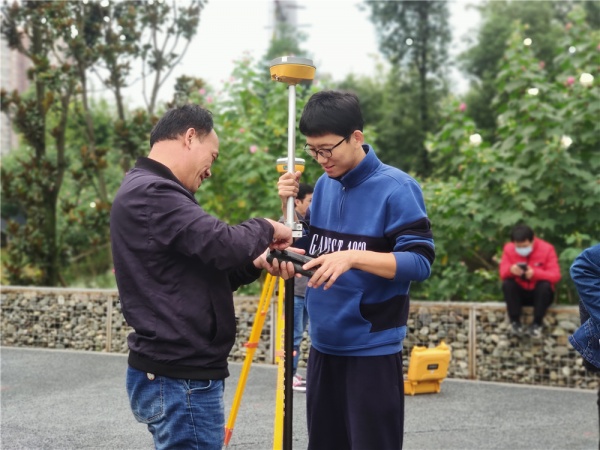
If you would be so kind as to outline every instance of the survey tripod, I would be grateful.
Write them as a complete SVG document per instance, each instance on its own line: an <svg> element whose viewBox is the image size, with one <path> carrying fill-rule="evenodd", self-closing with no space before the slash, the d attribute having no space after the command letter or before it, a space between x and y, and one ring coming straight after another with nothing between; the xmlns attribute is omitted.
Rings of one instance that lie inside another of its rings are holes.
<svg viewBox="0 0 600 450"><path fill-rule="evenodd" d="M284 283L282 279L267 274L259 300L258 306L249 339L244 345L246 349L246 353L229 416L225 429L225 446L229 445L250 369L260 338L265 321L268 315L275 288L279 283L277 307L277 311L272 314L275 318L274 337L276 361L278 365L275 420L274 427L274 450L281 448L283 427L283 418L284 410L283 405L284 361L283 342L282 335L284 331L284 324L285 318L283 312Z"/></svg>
<svg viewBox="0 0 600 450"><path fill-rule="evenodd" d="M278 366L277 392L273 449L292 450L293 392L292 388L293 354L294 277L284 282L279 280L280 285L275 337ZM297 160L295 156L296 124L296 85L301 82L313 80L316 70L310 59L287 56L271 60L270 67L271 80L288 84L288 144L287 163L280 164L281 160L278 160L278 166L294 174L297 167ZM225 446L229 444L250 367L260 336L273 294L277 279L269 274L266 278L252 330L250 339L246 345L246 355L231 411L225 430ZM286 207L286 225L291 228L293 237L298 239L302 234L302 225L296 221L294 198L289 196Z"/></svg>

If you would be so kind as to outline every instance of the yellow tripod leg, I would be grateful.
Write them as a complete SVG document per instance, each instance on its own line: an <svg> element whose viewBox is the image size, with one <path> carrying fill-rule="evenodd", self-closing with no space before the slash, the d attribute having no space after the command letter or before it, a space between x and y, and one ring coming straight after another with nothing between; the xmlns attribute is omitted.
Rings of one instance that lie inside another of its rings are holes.
<svg viewBox="0 0 600 450"><path fill-rule="evenodd" d="M235 422L251 365L269 309L270 303L274 290L277 278L270 274L267 274L259 302L257 311L249 339L245 345L246 349L246 353L244 361L230 413L225 429L225 438L224 443L227 447L232 435Z"/></svg>
<svg viewBox="0 0 600 450"><path fill-rule="evenodd" d="M276 395L276 405L274 431L273 446L273 450L281 450L283 445L284 406L284 389L285 367L284 342L285 317L284 312L284 282L281 278L279 282L278 303L276 335L276 352L278 367L278 371Z"/></svg>

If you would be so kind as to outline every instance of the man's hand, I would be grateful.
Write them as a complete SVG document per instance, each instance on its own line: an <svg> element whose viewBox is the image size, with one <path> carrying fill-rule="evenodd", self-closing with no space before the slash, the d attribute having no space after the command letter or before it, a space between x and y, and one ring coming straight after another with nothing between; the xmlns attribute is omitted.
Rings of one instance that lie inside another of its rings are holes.
<svg viewBox="0 0 600 450"><path fill-rule="evenodd" d="M265 219L270 222L274 229L273 241L269 246L270 249L276 249L281 250L285 249L291 245L293 241L292 233L292 229L283 224L269 219Z"/></svg>
<svg viewBox="0 0 600 450"><path fill-rule="evenodd" d="M518 264L513 264L510 268L510 272L517 277L521 277L527 272L521 268Z"/></svg>
<svg viewBox="0 0 600 450"><path fill-rule="evenodd" d="M523 279L529 280L533 277L534 273L534 271L531 266L527 265L525 270L522 267L522 263L518 264L513 264L510 268L510 272L517 277L519 277Z"/></svg>
<svg viewBox="0 0 600 450"><path fill-rule="evenodd" d="M255 267L260 269L264 269L268 271L271 275L275 276L279 276L285 280L293 277L295 273L294 268L292 262L280 262L276 259L273 260L271 265L267 260L266 256L267 256L269 250L266 250L265 252L253 261Z"/></svg>
<svg viewBox="0 0 600 450"><path fill-rule="evenodd" d="M310 271L306 271L301 267L313 258L311 258L304 255L304 250L298 249L293 249L291 246L287 249L282 251L278 250L271 250L267 256L267 261L269 262L275 259L282 261L289 261L293 263L295 272L303 275L308 277L312 276L314 272ZM290 251L290 249L297 250L301 250L297 252Z"/></svg>

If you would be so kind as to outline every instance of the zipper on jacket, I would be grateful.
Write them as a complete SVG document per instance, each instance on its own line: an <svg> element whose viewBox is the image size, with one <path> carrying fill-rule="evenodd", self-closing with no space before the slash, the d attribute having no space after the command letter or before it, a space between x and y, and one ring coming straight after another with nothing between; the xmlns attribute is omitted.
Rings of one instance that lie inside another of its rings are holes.
<svg viewBox="0 0 600 450"><path fill-rule="evenodd" d="M339 232L342 226L342 221L340 220L342 216L342 212L344 207L345 199L346 201L347 189L342 183L342 190L343 194L341 199L339 208L338 213L338 221L337 231Z"/></svg>

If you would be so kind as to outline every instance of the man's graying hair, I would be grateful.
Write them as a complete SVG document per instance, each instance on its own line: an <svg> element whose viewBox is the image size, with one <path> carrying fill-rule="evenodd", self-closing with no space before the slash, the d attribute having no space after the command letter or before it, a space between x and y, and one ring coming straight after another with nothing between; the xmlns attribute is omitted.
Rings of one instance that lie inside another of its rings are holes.
<svg viewBox="0 0 600 450"><path fill-rule="evenodd" d="M194 104L187 104L182 106L168 110L156 124L150 134L150 149L157 142L168 140L175 140L184 134L190 128L194 128L199 138L202 138L207 135L212 131L214 125L211 111Z"/></svg>

